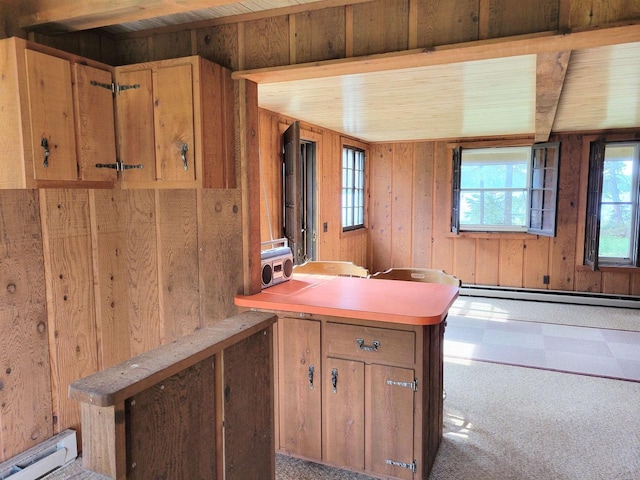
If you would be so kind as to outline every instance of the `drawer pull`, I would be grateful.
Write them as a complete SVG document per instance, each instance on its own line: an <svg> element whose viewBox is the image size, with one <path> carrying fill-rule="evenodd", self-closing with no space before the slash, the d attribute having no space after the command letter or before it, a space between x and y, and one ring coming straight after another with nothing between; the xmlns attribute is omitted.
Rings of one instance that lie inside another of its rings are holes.
<svg viewBox="0 0 640 480"><path fill-rule="evenodd" d="M371 346L367 345L364 344L364 339L360 338L359 337L356 341L358 345L359 349L366 351L377 351L379 346L380 346L380 342L376 340L374 340Z"/></svg>
<svg viewBox="0 0 640 480"><path fill-rule="evenodd" d="M313 385L314 379L314 372L315 370L313 365L310 365L308 369L308 374L309 388L312 389L314 388L314 383Z"/></svg>

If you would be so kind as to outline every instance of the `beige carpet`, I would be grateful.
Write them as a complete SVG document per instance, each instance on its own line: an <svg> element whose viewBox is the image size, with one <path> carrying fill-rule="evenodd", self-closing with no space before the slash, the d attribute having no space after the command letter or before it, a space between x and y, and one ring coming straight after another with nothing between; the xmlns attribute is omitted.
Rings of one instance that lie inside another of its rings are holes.
<svg viewBox="0 0 640 480"><path fill-rule="evenodd" d="M447 393L445 404L445 435L430 479L524 479L627 480L640 479L640 383L629 382L478 362L454 362L448 360L445 365L445 385Z"/></svg>

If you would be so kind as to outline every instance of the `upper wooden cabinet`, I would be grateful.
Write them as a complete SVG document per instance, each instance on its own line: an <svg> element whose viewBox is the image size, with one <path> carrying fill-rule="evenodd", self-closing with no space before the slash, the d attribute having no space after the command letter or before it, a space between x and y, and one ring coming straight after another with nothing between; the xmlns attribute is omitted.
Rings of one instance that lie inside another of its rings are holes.
<svg viewBox="0 0 640 480"><path fill-rule="evenodd" d="M112 163L116 162L113 105L111 87L111 67L16 38L0 40L0 153L0 188L32 188L58 186L112 187L117 178L115 170L95 168L97 163Z"/></svg>
<svg viewBox="0 0 640 480"><path fill-rule="evenodd" d="M116 67L116 115L120 168L123 187L156 188L160 187L175 188L234 188L236 181L233 132L233 87L229 70L196 56Z"/></svg>

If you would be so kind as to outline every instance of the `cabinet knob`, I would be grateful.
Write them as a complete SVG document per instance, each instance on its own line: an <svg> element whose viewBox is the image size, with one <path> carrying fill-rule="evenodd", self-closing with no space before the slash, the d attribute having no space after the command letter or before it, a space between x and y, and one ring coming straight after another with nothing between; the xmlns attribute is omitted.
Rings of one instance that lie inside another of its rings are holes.
<svg viewBox="0 0 640 480"><path fill-rule="evenodd" d="M337 367L332 369L331 378L333 390L333 393L337 393L337 385L338 375L338 371Z"/></svg>

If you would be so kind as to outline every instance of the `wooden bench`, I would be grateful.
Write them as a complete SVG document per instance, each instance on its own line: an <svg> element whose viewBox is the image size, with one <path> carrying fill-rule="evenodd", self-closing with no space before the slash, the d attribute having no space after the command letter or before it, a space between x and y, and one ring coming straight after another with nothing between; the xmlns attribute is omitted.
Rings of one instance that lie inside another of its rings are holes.
<svg viewBox="0 0 640 480"><path fill-rule="evenodd" d="M69 397L81 402L82 440L82 457L85 468L114 479L167 478L230 479L275 478L273 423L273 379L272 326L276 319L274 314L259 312L245 312L77 381L70 385Z"/></svg>

